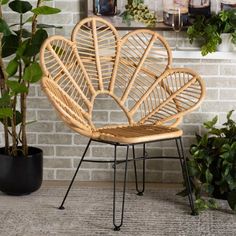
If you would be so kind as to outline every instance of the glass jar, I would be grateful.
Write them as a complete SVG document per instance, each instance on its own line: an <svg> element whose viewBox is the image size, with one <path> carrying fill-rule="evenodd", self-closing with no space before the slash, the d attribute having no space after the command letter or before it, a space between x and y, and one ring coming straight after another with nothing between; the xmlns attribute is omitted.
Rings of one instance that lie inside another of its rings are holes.
<svg viewBox="0 0 236 236"><path fill-rule="evenodd" d="M209 0L189 0L189 13L191 16L198 15L203 15L207 17L210 17L211 13L211 1Z"/></svg>
<svg viewBox="0 0 236 236"><path fill-rule="evenodd" d="M236 8L236 0L221 0L221 10L227 10Z"/></svg>
<svg viewBox="0 0 236 236"><path fill-rule="evenodd" d="M183 25L187 25L188 21L188 0L163 0L163 20L166 25L172 25L172 19L174 12L176 12L177 9L180 9Z"/></svg>
<svg viewBox="0 0 236 236"><path fill-rule="evenodd" d="M99 15L109 16L116 15L117 11L117 0L93 0L93 10L94 14Z"/></svg>

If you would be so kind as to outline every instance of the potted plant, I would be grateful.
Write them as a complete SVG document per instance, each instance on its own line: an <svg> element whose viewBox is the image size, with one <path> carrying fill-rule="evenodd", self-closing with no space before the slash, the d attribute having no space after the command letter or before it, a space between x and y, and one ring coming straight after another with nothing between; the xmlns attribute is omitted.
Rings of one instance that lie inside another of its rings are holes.
<svg viewBox="0 0 236 236"><path fill-rule="evenodd" d="M218 119L217 115L211 120L203 124L207 131L202 137L198 133L196 136L196 144L191 145L190 150L191 157L188 161L188 168L191 179L192 186L192 190L196 198L195 204L196 210L200 211L209 208L217 208L216 202L213 198L215 198L227 200L232 210L236 211L236 122L231 118L233 111L230 111L227 115L227 121L220 127L215 127ZM181 194L185 195L186 191L185 189ZM210 197L210 198L205 198L205 196Z"/></svg>
<svg viewBox="0 0 236 236"><path fill-rule="evenodd" d="M129 25L130 25L132 20L133 21L139 22L151 27L155 25L156 21L156 18L154 12L151 12L148 8L148 6L144 4L144 0L128 0L126 5L125 6L125 11L121 13L122 18L124 22L125 22Z"/></svg>
<svg viewBox="0 0 236 236"><path fill-rule="evenodd" d="M26 101L30 85L39 81L42 75L41 69L37 61L40 48L42 43L48 36L46 28L55 26L38 23L38 16L59 13L59 9L47 6L43 4L49 0L37 0L35 8L30 2L17 0L0 0L0 84L1 88L0 109L0 120L4 127L5 147L0 149L0 190L9 194L13 194L17 195L30 193L38 189L42 182L42 158L43 154L41 150L35 147L29 147L27 143L27 135L26 131L27 119L27 110ZM9 24L4 18L2 11L2 6L7 5L15 14L15 23Z"/></svg>
<svg viewBox="0 0 236 236"><path fill-rule="evenodd" d="M192 25L188 27L187 34L191 43L198 39L201 46L201 52L203 56L216 51L218 46L222 46L223 41L226 33L230 37L230 41L226 39L226 44L230 46L229 42L231 41L233 45L236 45L236 9L232 9L230 10L226 10L222 11L217 14L213 14L211 17L207 18L201 15L196 17Z"/></svg>

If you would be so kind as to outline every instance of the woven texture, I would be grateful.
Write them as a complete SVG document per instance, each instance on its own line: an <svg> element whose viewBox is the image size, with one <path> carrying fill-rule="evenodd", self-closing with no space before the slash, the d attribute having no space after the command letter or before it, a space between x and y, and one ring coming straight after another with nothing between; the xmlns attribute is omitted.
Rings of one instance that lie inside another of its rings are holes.
<svg viewBox="0 0 236 236"><path fill-rule="evenodd" d="M61 36L53 36L47 39L41 49L40 59L44 74L42 81L42 87L66 124L76 131L88 137L101 140L106 140L112 137L113 141L128 143L142 142L154 139L171 138L181 135L181 131L171 131L167 129L154 127L161 125L177 126L181 120L182 116L196 108L203 99L205 92L204 84L199 75L190 69L182 68L171 68L172 59L171 51L165 39L153 31L144 29L132 31L121 39L115 29L109 22L97 17L91 17L83 20L75 26L70 41ZM123 136L119 137L117 130L114 135L106 130L97 129L92 121L92 112L95 99L99 94L105 94L111 96L125 113L130 126L135 126L136 132L131 135L127 133L130 129L124 128ZM145 130L150 131L150 135ZM166 135L162 134L166 131Z"/></svg>

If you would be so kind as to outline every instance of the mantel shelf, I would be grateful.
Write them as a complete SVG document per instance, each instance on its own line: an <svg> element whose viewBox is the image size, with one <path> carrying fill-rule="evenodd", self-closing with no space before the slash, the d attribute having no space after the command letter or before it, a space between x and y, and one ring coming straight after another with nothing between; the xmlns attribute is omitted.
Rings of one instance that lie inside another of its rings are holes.
<svg viewBox="0 0 236 236"><path fill-rule="evenodd" d="M195 50L187 49L189 50L183 49L179 49L181 50L173 50L172 52L173 58L178 59L178 58L181 59L214 59L214 60L218 59L223 60L227 60L236 59L236 52L218 52L210 53L205 56L202 56L200 50Z"/></svg>

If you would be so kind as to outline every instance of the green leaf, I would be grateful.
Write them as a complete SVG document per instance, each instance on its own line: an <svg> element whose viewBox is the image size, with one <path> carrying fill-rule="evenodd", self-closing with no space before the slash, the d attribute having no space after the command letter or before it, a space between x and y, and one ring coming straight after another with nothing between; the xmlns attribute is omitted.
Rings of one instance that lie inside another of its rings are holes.
<svg viewBox="0 0 236 236"><path fill-rule="evenodd" d="M217 123L218 119L218 118L216 115L211 121L205 122L204 123L204 127L208 129L214 128L212 127Z"/></svg>
<svg viewBox="0 0 236 236"><path fill-rule="evenodd" d="M25 13L31 10L32 9L32 5L27 1L22 1L16 0L11 2L10 1L9 6L13 11L24 14Z"/></svg>
<svg viewBox="0 0 236 236"><path fill-rule="evenodd" d="M27 30L26 29L22 29L22 31L18 30L13 32L15 32L19 37L20 33L21 33L23 38L30 38L32 34Z"/></svg>
<svg viewBox="0 0 236 236"><path fill-rule="evenodd" d="M30 16L24 23L24 24L27 23L32 22L33 18L33 16Z"/></svg>
<svg viewBox="0 0 236 236"><path fill-rule="evenodd" d="M41 46L44 41L48 36L47 31L43 29L40 29L36 31L35 36L34 34L31 41L29 41L29 46L28 44L24 53L25 56L29 56L29 57L37 55L39 53Z"/></svg>
<svg viewBox="0 0 236 236"><path fill-rule="evenodd" d="M40 80L43 74L41 68L37 62L35 62L30 65L30 66L25 69L25 74L24 72L23 78L24 80L30 82L30 83L34 83Z"/></svg>
<svg viewBox="0 0 236 236"><path fill-rule="evenodd" d="M227 115L227 120L230 120L231 117L234 111L235 110L232 110L228 112Z"/></svg>
<svg viewBox="0 0 236 236"><path fill-rule="evenodd" d="M41 6L36 8L35 8L31 10L34 14L39 15L45 15L56 14L62 11L60 9L47 6Z"/></svg>
<svg viewBox="0 0 236 236"><path fill-rule="evenodd" d="M1 18L0 19L0 32L2 32L4 36L7 36L11 34L11 32L7 23Z"/></svg>
<svg viewBox="0 0 236 236"><path fill-rule="evenodd" d="M8 93L4 93L0 99L0 106L1 108L5 108L10 105L10 100L11 102L10 98L11 99L10 95Z"/></svg>
<svg viewBox="0 0 236 236"><path fill-rule="evenodd" d="M6 83L11 90L15 93L26 93L28 92L28 88L24 85L19 83L19 82L11 80L7 80Z"/></svg>
<svg viewBox="0 0 236 236"><path fill-rule="evenodd" d="M19 63L18 62L15 57L14 59L9 62L7 66L6 71L9 77L10 77L16 74L16 71L17 73Z"/></svg>
<svg viewBox="0 0 236 236"><path fill-rule="evenodd" d="M0 108L0 119L2 119L10 117L11 118L13 114L12 109L10 108Z"/></svg>
<svg viewBox="0 0 236 236"><path fill-rule="evenodd" d="M0 5L4 5L8 3L10 1L8 0L0 0Z"/></svg>
<svg viewBox="0 0 236 236"><path fill-rule="evenodd" d="M207 183L211 183L211 182L213 178L213 176L209 169L207 169L206 172L205 176L206 174L206 181Z"/></svg>
<svg viewBox="0 0 236 236"><path fill-rule="evenodd" d="M8 36L4 36L2 39L2 58L7 57L15 53L17 50L19 43L18 37L15 35L12 34Z"/></svg>

